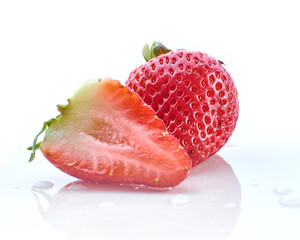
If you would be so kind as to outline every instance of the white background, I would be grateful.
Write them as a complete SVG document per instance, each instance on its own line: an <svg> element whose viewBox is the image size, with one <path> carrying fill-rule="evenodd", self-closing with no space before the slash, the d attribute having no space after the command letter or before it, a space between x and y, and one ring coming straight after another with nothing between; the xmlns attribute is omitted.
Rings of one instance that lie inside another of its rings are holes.
<svg viewBox="0 0 300 240"><path fill-rule="evenodd" d="M300 239L298 224L300 217L300 207L285 207L280 202L284 197L299 205L300 193L299 119L300 43L299 25L300 21L299 7L296 0L276 1L161 1L75 1L56 0L48 1L0 1L0 96L1 112L0 125L1 129L0 176L0 239L12 239L24 236L33 239L47 238L70 239L89 237L113 239L118 237L118 232L128 221L112 221L109 233L97 232L97 216L90 216L96 219L93 231L86 229L87 225L75 223L74 218L56 212L52 217L52 221L45 221L38 210L36 195L32 193L31 187L36 181L45 180L53 182L55 186L47 193L54 196L61 187L76 180L58 171L39 154L33 163L27 164L29 153L25 150L41 127L43 122L57 115L56 104L64 104L69 96L85 81L109 76L124 83L132 70L144 62L141 53L142 46L155 40L163 42L171 49L181 48L203 51L223 61L234 80L238 90L240 102L240 117L236 130L227 145L217 154L234 170L228 175L221 174L222 170L212 174L202 172L203 166L198 169L204 180L196 173L171 193L132 193L121 194L122 190L108 191L107 210L116 220L127 209L132 209L130 203L138 199L142 208L150 209L153 221L161 215L154 214L158 208L173 217L161 223L157 233L167 232L163 239L175 238L174 229L184 228L187 239L199 239L205 233L207 239L248 239L279 238ZM200 204L210 204L210 193L216 194L212 198L219 198L225 209L237 205L240 210L225 216L221 214L214 217L235 223L229 226L217 227L215 222L206 220L208 224L215 226L211 232L197 226L176 222L176 218L187 219L186 223L198 221L200 216L207 220L215 208L199 208ZM142 237L147 231L141 226L143 222L150 224L140 212L133 212L131 222L138 225L125 233L134 233ZM164 208L163 202L167 202L179 193L188 198L188 203L180 209ZM238 180L238 185L225 185L231 189L241 189L241 191L229 191L220 196L220 180ZM272 191L277 187L291 189L288 195L278 195ZM71 227L67 228L62 225L54 226L63 215ZM85 201L86 192L72 197L80 202ZM82 237L71 232L82 225ZM184 190L198 186L196 195ZM112 199L118 198L123 207L119 209L117 203L111 203ZM227 202L226 194L233 197L238 202ZM214 170L213 159L207 163ZM159 238L154 228L151 236ZM155 198L154 203L145 200ZM97 193L95 199L99 206ZM69 202L72 212L74 206ZM214 233L220 231L217 238Z"/></svg>

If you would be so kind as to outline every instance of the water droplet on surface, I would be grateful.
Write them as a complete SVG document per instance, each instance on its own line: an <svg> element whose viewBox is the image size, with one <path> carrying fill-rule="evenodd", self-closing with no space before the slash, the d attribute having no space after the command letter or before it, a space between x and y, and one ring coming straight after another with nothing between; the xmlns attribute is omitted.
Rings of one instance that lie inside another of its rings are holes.
<svg viewBox="0 0 300 240"><path fill-rule="evenodd" d="M300 196L292 195L288 195L283 197L279 200L279 202L282 206L291 207L300 207Z"/></svg>
<svg viewBox="0 0 300 240"><path fill-rule="evenodd" d="M126 187L130 189L137 190L141 190L146 189L148 188L144 185L140 184L128 184L130 185L125 184L125 188Z"/></svg>
<svg viewBox="0 0 300 240"><path fill-rule="evenodd" d="M184 195L183 194L179 194L175 196L174 196L171 201L173 205L184 205L188 203L189 203L189 202L188 198Z"/></svg>
<svg viewBox="0 0 300 240"><path fill-rule="evenodd" d="M85 186L79 184L73 183L75 184L71 184L68 188L68 190L73 191L81 191L89 189Z"/></svg>
<svg viewBox="0 0 300 240"><path fill-rule="evenodd" d="M226 204L225 203L224 208L231 208L236 207L236 203L232 202L230 202Z"/></svg>
<svg viewBox="0 0 300 240"><path fill-rule="evenodd" d="M53 183L45 180L40 181L36 182L32 185L33 190L34 189L39 190L47 190L53 187L54 185Z"/></svg>
<svg viewBox="0 0 300 240"><path fill-rule="evenodd" d="M273 189L273 192L280 195L284 195L288 194L292 192L291 189L285 186L277 186L277 187Z"/></svg>

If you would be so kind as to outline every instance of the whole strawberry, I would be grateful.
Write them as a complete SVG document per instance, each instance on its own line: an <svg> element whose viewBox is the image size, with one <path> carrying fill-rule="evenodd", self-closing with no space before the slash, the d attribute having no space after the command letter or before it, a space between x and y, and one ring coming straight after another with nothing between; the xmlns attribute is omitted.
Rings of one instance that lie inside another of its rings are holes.
<svg viewBox="0 0 300 240"><path fill-rule="evenodd" d="M145 103L151 106L156 113L157 117L163 120L169 133L175 136L180 142L182 146L192 160L194 166L216 153L228 140L235 128L239 113L239 104L237 90L231 77L223 66L223 62L217 60L204 53L197 51L190 51L184 50L170 51L163 44L154 42L150 50L147 44L143 50L144 57L148 62L135 69L129 76L126 85L138 93Z"/></svg>

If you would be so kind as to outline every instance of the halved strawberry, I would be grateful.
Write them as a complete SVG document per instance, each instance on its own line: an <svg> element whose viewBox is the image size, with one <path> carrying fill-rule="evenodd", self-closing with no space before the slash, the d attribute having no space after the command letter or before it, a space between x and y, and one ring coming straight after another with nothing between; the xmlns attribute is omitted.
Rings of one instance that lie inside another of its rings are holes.
<svg viewBox="0 0 300 240"><path fill-rule="evenodd" d="M67 105L58 105L58 110L62 113L57 117L45 123L43 129L34 140L33 153L30 160L34 159L34 152L37 147L41 149L44 155L51 163L64 172L80 179L98 183L102 182L115 183L142 184L154 187L171 187L178 184L188 176L191 166L191 161L180 147L179 142L171 135L166 134L166 129L162 121L156 117L154 111L142 102L139 96L120 84L118 81L107 78L97 81L89 81L70 98ZM36 144L37 138L48 126L45 137L41 144Z"/></svg>
<svg viewBox="0 0 300 240"><path fill-rule="evenodd" d="M150 50L147 44L143 50L143 55L148 62L133 70L125 84L138 93L145 103L151 106L159 118L163 120L166 126L168 131L178 139L189 156L192 160L194 166L198 164L217 152L225 144L235 128L239 113L239 104L237 90L231 77L224 67L222 62L215 59L206 54L199 51L191 51L183 50L171 51L161 44L154 43Z"/></svg>

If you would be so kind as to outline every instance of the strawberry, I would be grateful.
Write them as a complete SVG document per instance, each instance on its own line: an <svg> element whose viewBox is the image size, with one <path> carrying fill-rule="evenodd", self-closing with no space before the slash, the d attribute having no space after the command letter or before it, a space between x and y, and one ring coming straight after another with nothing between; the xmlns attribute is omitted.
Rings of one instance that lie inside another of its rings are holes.
<svg viewBox="0 0 300 240"><path fill-rule="evenodd" d="M144 102L152 107L158 117L163 120L169 132L177 138L193 162L193 167L217 152L225 144L235 128L239 113L239 104L237 90L231 77L224 67L222 62L215 59L204 53L197 51L190 51L184 50L170 51L165 46L160 43L154 43L150 50L148 44L144 47L143 52L145 59L149 61L135 69L130 75L125 85L134 90L142 98Z"/></svg>
<svg viewBox="0 0 300 240"><path fill-rule="evenodd" d="M99 183L105 182L110 183L141 184L153 187L174 187L188 176L192 163L180 146L178 140L171 135L166 134L166 129L162 121L157 118L153 110L142 102L139 96L127 88L121 85L118 81L107 78L97 81L89 81L70 98L67 105L58 105L59 116L44 123L44 127L34 140L30 162L34 159L36 149L40 148L45 157L55 166L68 174L83 180ZM41 143L37 144L37 137L47 129L45 137Z"/></svg>

